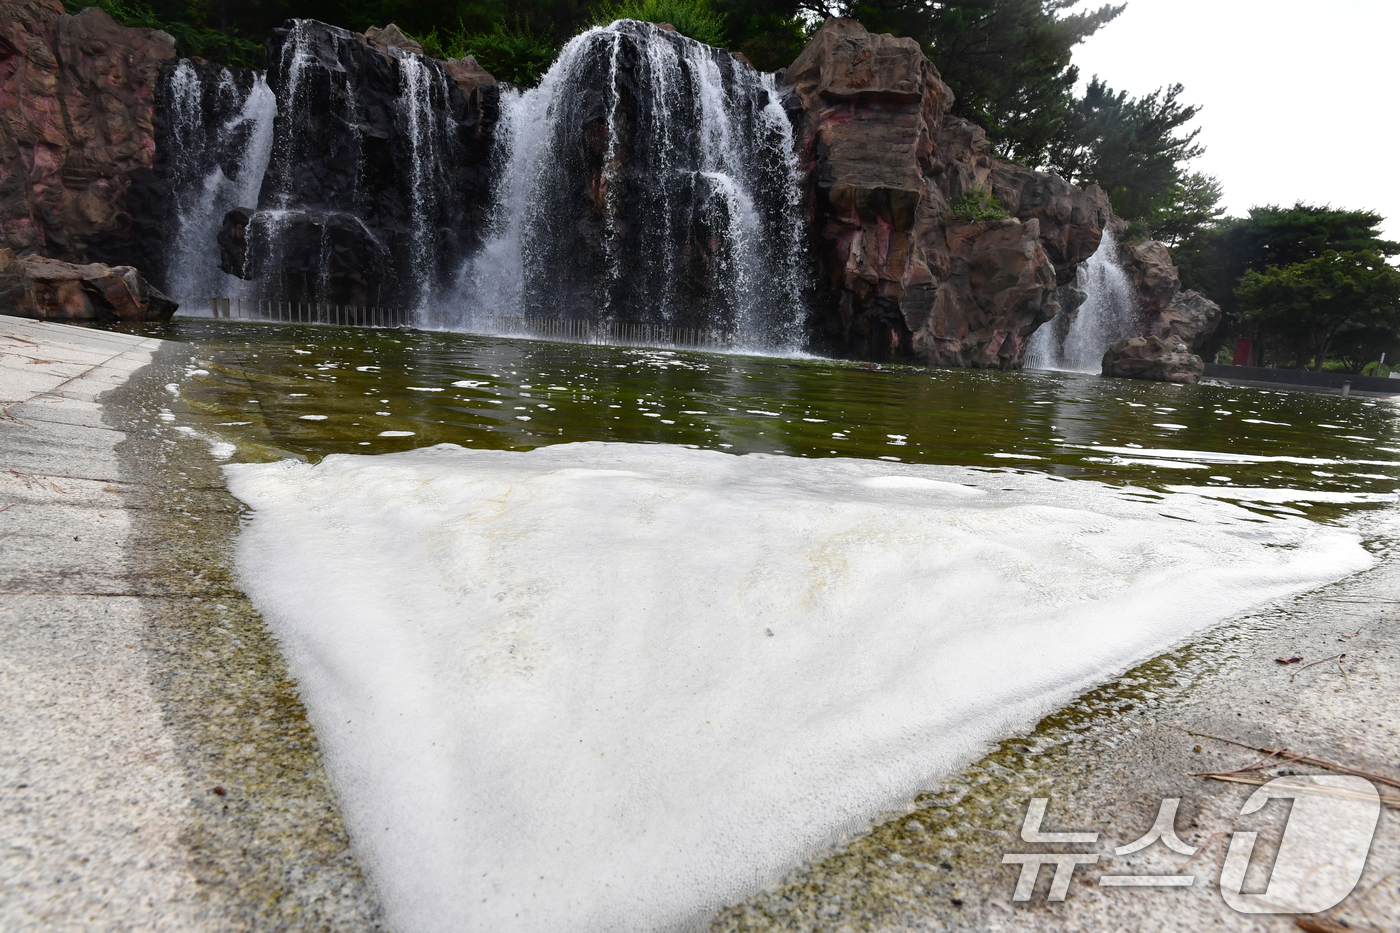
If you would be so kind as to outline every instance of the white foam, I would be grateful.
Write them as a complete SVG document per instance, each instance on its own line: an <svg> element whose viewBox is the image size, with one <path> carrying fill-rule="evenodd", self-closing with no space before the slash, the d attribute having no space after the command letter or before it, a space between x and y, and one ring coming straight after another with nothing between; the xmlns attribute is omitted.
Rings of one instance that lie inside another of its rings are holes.
<svg viewBox="0 0 1400 933"><path fill-rule="evenodd" d="M1262 518L1225 502L1176 493L1144 502L1106 485L1023 474L857 460L738 456L672 446L586 443L509 453L442 446L401 454L227 466L231 489L254 510L237 550L242 582L278 635L315 725L357 850L382 892L392 927L404 931L651 929L689 924L751 892L873 815L901 805L1006 729L1026 724L1086 686L1198 629L1267 600L1333 580L1370 564L1354 532L1291 518Z"/></svg>
<svg viewBox="0 0 1400 933"><path fill-rule="evenodd" d="M1169 491L1239 501L1275 503L1305 502L1328 503L1396 503L1400 496L1395 493L1380 493L1307 490L1280 488L1242 487L1238 486L1224 487L1173 485L1164 487Z"/></svg>

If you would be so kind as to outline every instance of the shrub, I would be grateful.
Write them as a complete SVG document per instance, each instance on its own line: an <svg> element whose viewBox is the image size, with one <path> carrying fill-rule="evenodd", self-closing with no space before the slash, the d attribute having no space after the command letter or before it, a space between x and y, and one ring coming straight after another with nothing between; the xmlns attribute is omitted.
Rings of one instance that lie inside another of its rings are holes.
<svg viewBox="0 0 1400 933"><path fill-rule="evenodd" d="M954 202L951 209L954 219L965 222L974 222L1006 220L1010 215L988 189L974 188L964 194Z"/></svg>
<svg viewBox="0 0 1400 933"><path fill-rule="evenodd" d="M712 12L706 0L621 0L599 10L596 23L603 25L621 19L629 19L653 23L670 23L680 34L712 46L723 46L726 42L724 21L722 17Z"/></svg>
<svg viewBox="0 0 1400 933"><path fill-rule="evenodd" d="M436 27L426 33L413 36L430 56L451 60L473 54L480 66L499 80L521 87L535 87L557 57L559 49L548 37L536 34L526 24L517 24L514 28L498 22L490 32L468 33L460 21L456 30L441 35Z"/></svg>

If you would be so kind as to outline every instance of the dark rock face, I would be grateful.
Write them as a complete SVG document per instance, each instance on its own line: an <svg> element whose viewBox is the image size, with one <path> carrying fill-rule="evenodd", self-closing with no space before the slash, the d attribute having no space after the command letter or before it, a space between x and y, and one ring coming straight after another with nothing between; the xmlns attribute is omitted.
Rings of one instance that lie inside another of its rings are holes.
<svg viewBox="0 0 1400 933"><path fill-rule="evenodd" d="M11 249L0 249L0 313L26 317L64 321L168 321L178 306L148 283L134 267L68 263L39 256L17 259Z"/></svg>
<svg viewBox="0 0 1400 933"><path fill-rule="evenodd" d="M946 114L953 95L913 40L872 35L853 19L830 19L786 74L800 103L799 155L807 172L806 197L822 292L810 324L813 347L831 353L877 359L912 359L936 365L1011 368L1021 365L1030 334L1059 311L1056 289L1073 284L1076 266L1094 252L1110 215L1107 199L1096 186L1083 191L1057 178L994 160L984 130ZM955 206L979 192L990 192L1005 206L1010 219L970 222L959 219Z"/></svg>
<svg viewBox="0 0 1400 933"><path fill-rule="evenodd" d="M153 125L156 87L162 65L175 56L174 39L161 31L121 27L97 7L89 7L76 16L66 15L59 0L9 0L0 4L0 110L6 117L0 124L0 245L25 255L42 252L61 260L133 263L148 269L159 267L161 239L159 224L165 213L164 188L152 170L155 153Z"/></svg>
<svg viewBox="0 0 1400 933"><path fill-rule="evenodd" d="M241 278L275 281L293 301L315 301L362 306L378 304L385 297L384 284L392 281L388 251L354 213L305 210L282 212L257 212L237 207L225 214L225 224L218 236L222 269ZM263 248L250 251L249 244L261 244Z"/></svg>
<svg viewBox="0 0 1400 933"><path fill-rule="evenodd" d="M729 54L652 24L624 20L577 37L566 46L544 85L513 102L513 137L502 183L503 227L518 229L520 274L518 306L522 314L717 330L748 346L788 346L796 341L804 285L801 217L796 205L791 123L773 83ZM477 279L489 286L492 270L480 269Z"/></svg>
<svg viewBox="0 0 1400 933"><path fill-rule="evenodd" d="M225 272L260 280L267 297L300 301L375 304L410 303L449 280L456 263L479 243L490 178L490 151L499 104L496 83L472 62L445 63L425 57L393 26L363 36L313 21L297 20L274 32L268 43L268 83L277 96L278 111L271 160L254 210L230 211L219 237Z"/></svg>
<svg viewBox="0 0 1400 933"><path fill-rule="evenodd" d="M1120 340L1109 347L1103 358L1102 375L1179 382L1195 383L1204 372L1204 362L1197 354L1219 325L1222 314L1218 305L1193 290L1181 292L1178 272L1165 245L1153 240L1122 248L1121 259L1135 290L1143 335Z"/></svg>

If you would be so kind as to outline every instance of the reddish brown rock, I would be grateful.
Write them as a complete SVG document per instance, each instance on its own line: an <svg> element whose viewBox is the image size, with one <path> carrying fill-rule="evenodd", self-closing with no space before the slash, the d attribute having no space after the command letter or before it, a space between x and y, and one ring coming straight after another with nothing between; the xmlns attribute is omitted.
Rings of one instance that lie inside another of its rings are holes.
<svg viewBox="0 0 1400 933"><path fill-rule="evenodd" d="M0 1L0 234L0 244L23 254L41 252L67 260L143 256L159 238L143 224L159 214L147 204L155 146L153 130L154 94L162 64L175 56L174 40L162 31L121 27L97 7L89 7L76 16L68 16L59 0Z"/></svg>
<svg viewBox="0 0 1400 933"><path fill-rule="evenodd" d="M1157 241L1148 240L1134 245L1124 245L1120 251L1120 258L1134 288L1139 308L1147 321L1153 318L1170 306L1180 290L1180 283L1178 271L1165 244Z"/></svg>
<svg viewBox="0 0 1400 933"><path fill-rule="evenodd" d="M1121 340L1109 347L1103 358L1102 375L1193 383L1204 373L1204 362L1198 354L1218 327L1222 315L1219 306L1194 290L1181 292L1179 274L1166 245L1156 241L1145 241L1121 248L1120 260L1132 283L1141 320L1141 336Z"/></svg>
<svg viewBox="0 0 1400 933"><path fill-rule="evenodd" d="M497 82L493 75L480 66L474 56L468 55L460 59L450 60L445 63L447 73L460 89L464 97L470 98L479 88L495 86Z"/></svg>
<svg viewBox="0 0 1400 933"><path fill-rule="evenodd" d="M1103 376L1109 376L1195 384L1204 372L1204 363L1200 357L1190 352L1185 344L1177 340L1150 335L1124 339L1116 343L1106 352L1103 362Z"/></svg>
<svg viewBox="0 0 1400 933"><path fill-rule="evenodd" d="M991 190L997 200L1008 213L1025 221L1033 218L1039 220L1041 243L1056 270L1058 285L1074 283L1077 267L1097 250L1104 228L1112 216L1111 206L1105 193L1095 184L1081 190L1053 174L1037 172L1015 164L993 160L991 175Z"/></svg>
<svg viewBox="0 0 1400 933"><path fill-rule="evenodd" d="M17 259L11 249L0 249L0 313L24 317L68 321L168 321L178 306L148 283L134 267L68 263L39 256Z"/></svg>
<svg viewBox="0 0 1400 933"><path fill-rule="evenodd" d="M946 115L954 97L914 40L871 34L853 19L830 18L786 74L803 109L797 148L807 176L806 199L823 294L812 324L813 344L827 352L876 359L912 359L936 365L1011 368L1021 365L1029 335L1057 312L1056 286L1072 280L1076 266L1095 250L1109 214L1107 200L1096 187L1084 192L1056 178L994 160L984 132L973 124ZM955 211L965 197L1004 197L1009 219L970 222Z"/></svg>

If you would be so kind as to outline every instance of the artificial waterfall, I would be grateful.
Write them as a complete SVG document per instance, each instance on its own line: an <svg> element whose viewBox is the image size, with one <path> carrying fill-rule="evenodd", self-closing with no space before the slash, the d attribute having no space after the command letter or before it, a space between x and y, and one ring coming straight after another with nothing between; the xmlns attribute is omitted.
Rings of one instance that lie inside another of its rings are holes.
<svg viewBox="0 0 1400 933"><path fill-rule="evenodd" d="M169 179L179 219L168 252L171 284L197 309L207 297L236 297L324 305L392 305L417 309L432 307L477 241L479 206L486 204L495 89L473 86L461 70L406 48L369 42L366 37L310 20L292 20L270 38L267 76L177 62L163 82ZM241 92L240 119L209 117L210 100L230 111ZM238 161L238 173L228 171L229 161Z"/></svg>
<svg viewBox="0 0 1400 933"><path fill-rule="evenodd" d="M775 80L726 53L656 26L627 20L591 30L571 40L537 89L501 89L469 59L445 63L411 50L305 19L273 32L266 75L180 61L168 70L163 86L168 174L177 214L168 260L171 289L193 310L215 297L341 305L392 305L412 308L420 326L488 330L502 319L664 327L716 335L725 343L768 350L797 347L810 280L792 123Z"/></svg>
<svg viewBox="0 0 1400 933"><path fill-rule="evenodd" d="M170 295L186 306L205 307L210 297L252 297L252 285L220 269L218 235L227 212L241 205L256 203L270 157L277 104L264 73L181 60L176 62L161 85L161 111L164 115L163 160L172 195L171 237L167 253L166 284Z"/></svg>
<svg viewBox="0 0 1400 933"><path fill-rule="evenodd" d="M472 327L483 316L500 314L717 330L740 346L775 349L799 345L808 271L800 206L800 182L792 126L773 77L759 73L733 56L652 24L623 20L573 38L537 89L503 94L497 140L497 181L486 243L462 268L456 326Z"/></svg>
<svg viewBox="0 0 1400 933"><path fill-rule="evenodd" d="M1076 296L1077 308L1071 308L1036 331L1029 344L1025 366L1029 368L1094 373L1100 372L1105 351L1118 340L1132 335L1141 329L1131 283L1119 260L1117 243L1111 226L1105 226L1098 249L1077 270L1075 285L1066 290Z"/></svg>

